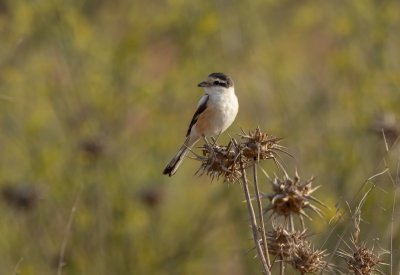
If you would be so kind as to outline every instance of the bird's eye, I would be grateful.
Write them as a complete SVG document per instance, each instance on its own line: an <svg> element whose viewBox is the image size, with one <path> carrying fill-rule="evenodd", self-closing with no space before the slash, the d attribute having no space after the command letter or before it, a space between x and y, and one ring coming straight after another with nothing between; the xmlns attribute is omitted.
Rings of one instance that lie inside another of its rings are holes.
<svg viewBox="0 0 400 275"><path fill-rule="evenodd" d="M214 81L213 84L218 86L222 84L221 83L220 81Z"/></svg>

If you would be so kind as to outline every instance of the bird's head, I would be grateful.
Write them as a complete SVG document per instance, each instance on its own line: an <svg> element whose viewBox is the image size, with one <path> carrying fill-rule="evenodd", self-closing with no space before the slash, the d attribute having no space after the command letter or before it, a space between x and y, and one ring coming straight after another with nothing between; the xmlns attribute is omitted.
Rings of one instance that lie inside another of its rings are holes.
<svg viewBox="0 0 400 275"><path fill-rule="evenodd" d="M230 90L233 90L234 84L232 79L228 76L222 73L212 73L202 82L198 84L198 87L203 87L207 93L212 92L226 92Z"/></svg>

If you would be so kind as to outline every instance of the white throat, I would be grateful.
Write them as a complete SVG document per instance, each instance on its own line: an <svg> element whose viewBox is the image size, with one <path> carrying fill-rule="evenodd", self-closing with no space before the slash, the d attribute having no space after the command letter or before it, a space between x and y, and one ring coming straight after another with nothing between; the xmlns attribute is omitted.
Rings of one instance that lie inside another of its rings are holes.
<svg viewBox="0 0 400 275"><path fill-rule="evenodd" d="M204 89L206 94L212 95L215 94L215 95L220 94L235 94L233 86L228 88L220 86L213 86L209 87L205 87Z"/></svg>

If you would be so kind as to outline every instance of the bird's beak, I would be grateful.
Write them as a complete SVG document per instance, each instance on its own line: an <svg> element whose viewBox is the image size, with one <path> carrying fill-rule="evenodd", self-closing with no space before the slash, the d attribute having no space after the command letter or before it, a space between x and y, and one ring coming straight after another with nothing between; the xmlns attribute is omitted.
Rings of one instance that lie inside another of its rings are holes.
<svg viewBox="0 0 400 275"><path fill-rule="evenodd" d="M199 87L205 87L209 86L208 83L203 81L204 82L199 83L198 86Z"/></svg>

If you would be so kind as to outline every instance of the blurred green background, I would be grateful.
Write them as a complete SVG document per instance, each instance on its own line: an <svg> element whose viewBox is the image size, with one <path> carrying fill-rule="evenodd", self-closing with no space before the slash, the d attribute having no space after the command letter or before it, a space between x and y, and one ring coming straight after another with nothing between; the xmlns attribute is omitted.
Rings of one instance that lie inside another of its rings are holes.
<svg viewBox="0 0 400 275"><path fill-rule="evenodd" d="M0 186L2 194L0 206L0 274L12 274L17 269L23 274L56 274L63 241L66 241L63 274L260 274L260 267L254 256L247 212L241 187L193 175L200 163L187 159L173 178L162 176L162 170L180 146L197 103L204 91L195 86L210 73L221 71L233 77L240 104L237 120L227 132L234 137L243 129L252 130L258 125L269 133L280 137L296 159L285 158L290 174L297 168L304 179L316 174L315 184L324 185L314 194L329 206L324 220L312 215L314 221L308 224L318 248L325 238L336 203L350 200L366 178L384 168L385 146L378 129L386 127L393 140L400 132L395 120L400 116L400 1L276 1L189 1L177 0L161 1L1 0L0 6ZM390 232L394 185L388 176L374 180L380 184L368 199L363 211L360 237L376 248L390 249ZM400 255L399 212L395 207L394 237L394 271L399 272L398 261ZM398 186L397 166L400 152L394 147L387 162ZM340 228L324 247L333 251ZM334 256L333 261L340 266L345 266L344 261ZM271 188L261 176L264 193ZM73 206L75 210L70 228L68 224ZM265 165L271 173L276 170L273 165ZM220 141L225 143L229 137L225 133ZM382 258L389 263L389 255Z"/></svg>

